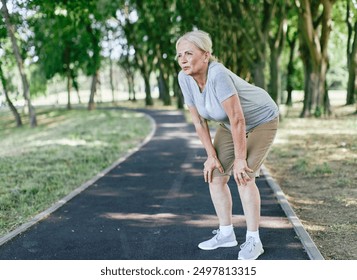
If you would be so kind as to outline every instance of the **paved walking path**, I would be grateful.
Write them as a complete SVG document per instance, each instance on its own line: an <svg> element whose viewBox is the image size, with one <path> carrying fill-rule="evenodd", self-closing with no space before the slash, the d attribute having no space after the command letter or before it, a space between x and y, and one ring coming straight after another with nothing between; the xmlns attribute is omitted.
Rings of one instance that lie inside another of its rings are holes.
<svg viewBox="0 0 357 280"><path fill-rule="evenodd" d="M238 247L205 251L198 249L197 244L212 236L211 231L217 228L217 221L207 187L202 178L202 170L205 154L192 125L186 123L181 112L175 111L153 111L146 111L155 120L156 130L150 141L98 179L91 182L89 187L84 190L48 216L32 226L26 231L15 236L0 247L0 259L43 259L54 260L59 259L112 260L162 260L237 259ZM299 260L312 258L307 252L304 237L299 239L293 225L295 217L286 217L288 212L284 212L266 177L262 176L257 181L262 197L262 215L260 231L265 250L260 259L287 260ZM230 185L234 203L234 222L237 239L240 245L244 242L245 232L243 213L235 184L232 179ZM280 193L279 201L285 201Z"/></svg>

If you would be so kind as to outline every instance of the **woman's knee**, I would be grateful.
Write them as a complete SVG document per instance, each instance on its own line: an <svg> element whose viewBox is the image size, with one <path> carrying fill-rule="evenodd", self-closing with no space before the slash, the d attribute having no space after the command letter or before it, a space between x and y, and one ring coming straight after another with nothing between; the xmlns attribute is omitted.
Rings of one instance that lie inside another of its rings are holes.
<svg viewBox="0 0 357 280"><path fill-rule="evenodd" d="M241 193L245 193L250 192L255 189L257 188L256 181L255 183L255 178L251 178L251 180L245 185L237 185L238 187L238 191Z"/></svg>
<svg viewBox="0 0 357 280"><path fill-rule="evenodd" d="M208 185L211 187L226 187L224 186L228 183L229 179L229 176L216 176L218 177L213 177L212 182Z"/></svg>

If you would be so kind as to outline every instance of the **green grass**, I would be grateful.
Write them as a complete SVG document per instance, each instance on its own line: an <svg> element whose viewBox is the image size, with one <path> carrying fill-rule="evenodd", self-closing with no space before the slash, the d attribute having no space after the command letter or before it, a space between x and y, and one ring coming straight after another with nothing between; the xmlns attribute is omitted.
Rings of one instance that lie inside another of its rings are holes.
<svg viewBox="0 0 357 280"><path fill-rule="evenodd" d="M38 128L29 128L27 124L21 128L16 128L9 112L0 111L0 236L10 231L45 209L113 163L130 149L136 146L149 134L151 127L149 120L142 114L123 110L97 110L93 111L81 110L49 109L38 109Z"/></svg>

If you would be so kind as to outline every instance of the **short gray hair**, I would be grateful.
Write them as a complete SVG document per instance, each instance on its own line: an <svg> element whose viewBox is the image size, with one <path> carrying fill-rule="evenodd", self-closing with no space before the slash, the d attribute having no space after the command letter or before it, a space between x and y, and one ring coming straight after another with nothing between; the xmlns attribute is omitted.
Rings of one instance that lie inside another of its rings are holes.
<svg viewBox="0 0 357 280"><path fill-rule="evenodd" d="M212 46L212 41L210 36L208 33L201 30L193 30L195 31L188 32L183 35L177 40L176 45L176 50L181 41L185 40L193 44L198 48L205 52L209 52L211 54L210 61L216 60L216 59L212 54L213 51Z"/></svg>

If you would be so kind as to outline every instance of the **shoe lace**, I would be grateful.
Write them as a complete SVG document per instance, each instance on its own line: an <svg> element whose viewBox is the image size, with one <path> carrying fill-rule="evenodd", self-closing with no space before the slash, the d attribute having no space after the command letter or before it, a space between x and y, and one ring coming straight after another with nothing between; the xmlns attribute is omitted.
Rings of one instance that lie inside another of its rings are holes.
<svg viewBox="0 0 357 280"><path fill-rule="evenodd" d="M216 239L219 240L221 235L220 234L220 229L216 229L212 231L212 234L214 234Z"/></svg>
<svg viewBox="0 0 357 280"><path fill-rule="evenodd" d="M255 242L253 237L249 237L246 242L243 243L240 247L241 249L245 249L249 251L248 252L254 251L253 250L255 246Z"/></svg>

